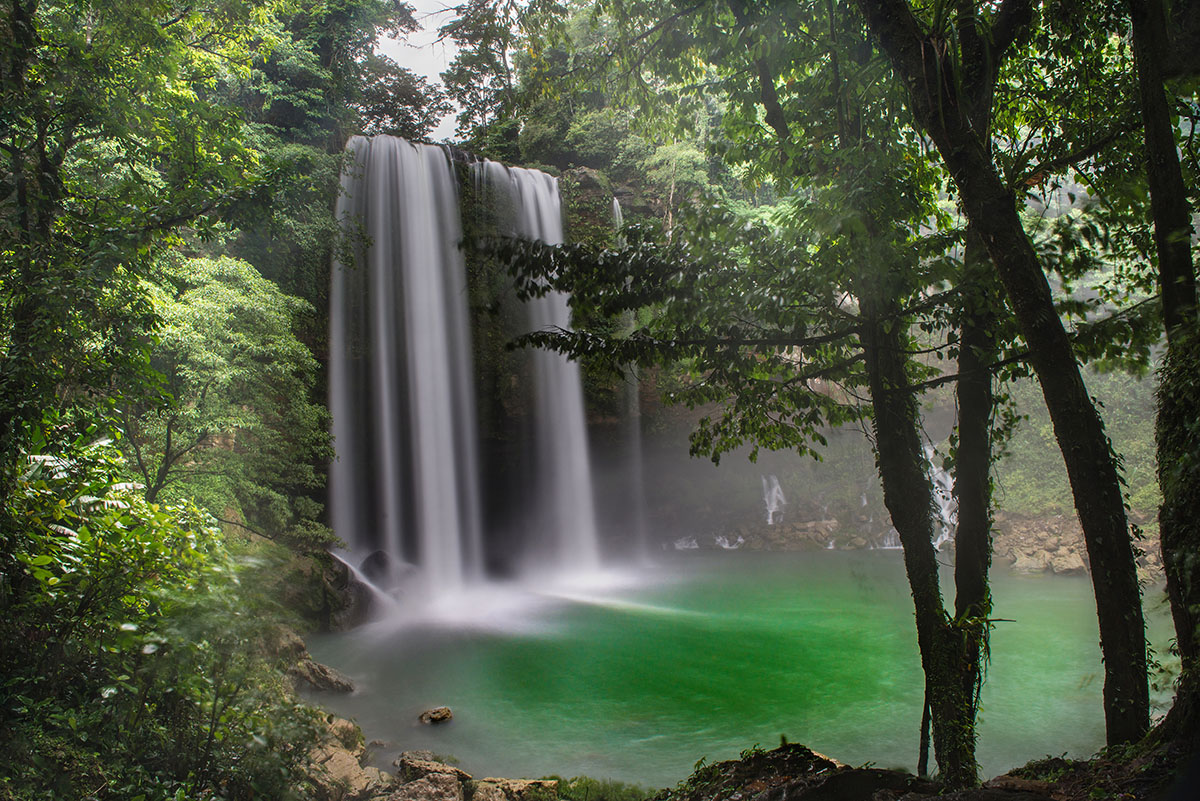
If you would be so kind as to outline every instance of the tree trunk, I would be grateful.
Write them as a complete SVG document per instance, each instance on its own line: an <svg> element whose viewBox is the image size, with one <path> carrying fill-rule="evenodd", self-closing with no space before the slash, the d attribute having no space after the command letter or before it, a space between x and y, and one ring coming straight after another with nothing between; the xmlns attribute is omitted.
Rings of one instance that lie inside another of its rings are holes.
<svg viewBox="0 0 1200 801"><path fill-rule="evenodd" d="M963 684L959 676L957 636L947 617L940 588L938 566L932 542L933 491L926 469L919 433L918 407L906 372L907 358L895 301L869 285L859 292L864 321L862 339L872 404L878 469L884 493L884 501L902 543L906 570L915 607L918 642L926 681L935 755L945 788L951 790L974 786L978 781L974 750L974 721L972 704L962 695Z"/></svg>
<svg viewBox="0 0 1200 801"><path fill-rule="evenodd" d="M1200 620L1200 463L1198 419L1200 396L1195 380L1198 356L1195 277L1191 251L1191 214L1175 144L1173 119L1164 90L1162 59L1168 48L1165 9L1161 0L1130 0L1134 52L1143 120L1147 167L1158 260L1160 294L1168 346L1159 389L1156 428L1158 475L1164 498L1159 513L1160 539L1167 589L1182 667L1175 703L1162 730L1167 737L1195 745L1200 727L1197 626Z"/></svg>
<svg viewBox="0 0 1200 801"><path fill-rule="evenodd" d="M1105 672L1104 698L1107 742L1111 745L1138 740L1148 728L1149 708L1144 624L1133 552L1116 463L1101 420L1090 399L1070 341L1055 310L1048 282L1018 214L1015 194L1004 183L965 114L952 81L953 65L944 59L945 43L924 33L905 0L858 0L870 27L909 90L911 111L933 140L959 192L963 211L982 239L995 266L1027 343L1065 461L1091 565Z"/></svg>
<svg viewBox="0 0 1200 801"><path fill-rule="evenodd" d="M1133 45L1144 128L1148 178L1158 260L1159 280L1164 321L1169 344L1180 325L1192 330L1196 323L1196 291L1190 244L1192 232L1191 214L1176 148L1174 125L1163 86L1162 58L1168 47L1165 12L1161 0L1129 0L1133 29Z"/></svg>
<svg viewBox="0 0 1200 801"><path fill-rule="evenodd" d="M1200 336L1176 335L1160 374L1156 435L1159 479L1163 500L1159 514L1164 569L1182 665L1175 701L1160 732L1166 738L1192 749L1200 748L1200 661L1197 657L1197 626L1200 621L1200 431L1200 419L1195 411L1200 407Z"/></svg>
<svg viewBox="0 0 1200 801"><path fill-rule="evenodd" d="M957 395L958 409L958 438L955 466L955 493L958 515L955 542L955 607L954 624L960 646L959 694L968 707L966 717L975 722L983 679L982 664L988 648L991 601L988 576L991 560L991 419L993 408L991 365L995 361L998 290L990 273L991 265L982 243L968 226L964 273L960 283L963 305L960 316Z"/></svg>

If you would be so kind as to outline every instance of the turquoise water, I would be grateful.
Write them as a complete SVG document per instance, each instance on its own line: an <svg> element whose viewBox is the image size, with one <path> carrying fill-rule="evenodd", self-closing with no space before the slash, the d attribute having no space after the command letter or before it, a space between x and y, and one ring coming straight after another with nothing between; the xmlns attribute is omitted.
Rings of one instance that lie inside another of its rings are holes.
<svg viewBox="0 0 1200 801"><path fill-rule="evenodd" d="M475 623L370 628L314 638L308 643L315 658L348 673L359 686L353 695L319 697L331 711L357 719L369 740L383 740L376 762L385 767L400 749L426 748L455 758L474 776L592 775L660 787L681 781L701 756L715 762L756 744L773 748L782 736L851 763L915 768L922 690L912 608L899 552L752 553L736 551L669 554L658 567L637 570L620 589L541 596L516 592L479 598ZM1090 755L1103 744L1102 674L1091 586L1086 577L1016 576L1001 568L994 569L995 617L1013 620L996 624L984 697L978 753L987 776L1048 754ZM431 728L415 722L420 710L446 704L455 711L452 723ZM1151 627L1151 640L1164 641L1167 623L1159 612Z"/></svg>

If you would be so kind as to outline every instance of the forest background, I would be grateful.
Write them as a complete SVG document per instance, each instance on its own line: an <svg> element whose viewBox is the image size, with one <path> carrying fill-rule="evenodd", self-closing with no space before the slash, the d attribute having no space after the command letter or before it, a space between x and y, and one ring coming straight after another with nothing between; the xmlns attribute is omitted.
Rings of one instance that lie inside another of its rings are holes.
<svg viewBox="0 0 1200 801"><path fill-rule="evenodd" d="M946 610L911 565L936 759L950 786L976 783L971 729L985 651L992 510L1033 516L1071 513L1069 480L1050 444L1112 468L1093 484L1116 491L1104 536L1088 537L1093 568L1114 591L1126 657L1107 659L1106 694L1111 746L1141 740L1150 725L1132 537L1157 537L1160 503L1169 530L1162 533L1178 636L1180 701L1157 734L1194 744L1195 301L1167 253L1188 242L1196 173L1194 27L1187 9L1158 4L500 2L456 6L439 25L458 50L438 86L375 51L380 36L402 36L418 26L411 7L386 0L227 0L205 5L12 0L0 21L0 432L4 510L0 545L2 797L225 798L306 794L309 745L320 735L321 714L297 702L264 642L274 619L328 613L328 589L313 568L335 539L324 523L322 488L330 454L321 365L341 146L352 133L425 138L443 115L455 111L457 146L473 154L560 174L569 206L569 247L496 243L476 257L494 275L510 268L527 294L555 285L573 291L577 332L529 339L579 355L596 415L609 411L620 365L651 369L668 400L694 410L693 452L716 457L744 447L820 453L832 426L857 425L870 433L882 477L881 501L899 529L908 561L926 553L931 513L920 441L920 404L955 405L976 420L973 433L959 427L937 457L975 491L974 585ZM1062 419L1046 411L1032 376L1079 374L1102 401L1106 429L1065 434ZM996 254L1029 252L1050 306L1026 310L1042 291ZM1155 401L1146 387L1167 353L1181 366ZM622 201L630 223L616 238L606 199ZM1165 194L1183 204L1184 222L1163 223ZM1111 569L1092 539L1130 555ZM307 572L304 590L287 596L288 577ZM1163 120L1175 167L1161 159ZM1157 190L1173 169L1178 188Z"/></svg>

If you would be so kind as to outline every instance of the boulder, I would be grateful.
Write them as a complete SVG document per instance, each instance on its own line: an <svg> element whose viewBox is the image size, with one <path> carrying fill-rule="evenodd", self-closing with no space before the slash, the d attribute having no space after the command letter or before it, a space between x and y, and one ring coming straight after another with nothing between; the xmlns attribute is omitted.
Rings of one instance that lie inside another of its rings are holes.
<svg viewBox="0 0 1200 801"><path fill-rule="evenodd" d="M352 753L334 745L326 745L315 750L312 754L314 769L310 774L314 784L317 798L323 801L358 801L371 798L387 791L391 782L391 776L374 768L363 768Z"/></svg>
<svg viewBox="0 0 1200 801"><path fill-rule="evenodd" d="M442 723L451 720L453 716L449 707L444 706L440 706L426 710L420 714L419 719L421 723L426 724Z"/></svg>
<svg viewBox="0 0 1200 801"><path fill-rule="evenodd" d="M502 789L497 785L490 782L479 782L475 787L472 797L472 801L508 801Z"/></svg>
<svg viewBox="0 0 1200 801"><path fill-rule="evenodd" d="M332 668L305 657L288 669L287 673L299 689L303 684L317 690L337 692L353 692L355 688L353 682L343 674Z"/></svg>
<svg viewBox="0 0 1200 801"><path fill-rule="evenodd" d="M1013 570L1017 572L1032 573L1041 572L1045 570L1048 564L1049 558L1045 552L1041 551L1031 554L1019 549L1014 548L1011 552L1013 560L1012 564Z"/></svg>
<svg viewBox="0 0 1200 801"><path fill-rule="evenodd" d="M466 782L471 780L471 776L457 767L429 759L422 759L426 752L402 752L392 764L399 768L402 779L408 782L434 775L450 776L459 782Z"/></svg>
<svg viewBox="0 0 1200 801"><path fill-rule="evenodd" d="M434 773L417 779L406 782L383 797L387 801L464 801L465 796L463 785L456 777L450 774Z"/></svg>
<svg viewBox="0 0 1200 801"><path fill-rule="evenodd" d="M400 753L394 763L395 765L399 765L402 759L407 759L438 763L444 763L444 760L438 758L434 751L423 749L404 751Z"/></svg>
<svg viewBox="0 0 1200 801"><path fill-rule="evenodd" d="M481 788L489 788L485 791L488 795L483 801L526 801L532 798L552 798L557 796L558 780L547 780L511 779L490 777L480 780L476 787L476 799Z"/></svg>
<svg viewBox="0 0 1200 801"><path fill-rule="evenodd" d="M1087 567L1082 557L1078 552L1068 549L1061 549L1051 558L1050 567L1055 574L1062 574L1077 575L1086 573Z"/></svg>

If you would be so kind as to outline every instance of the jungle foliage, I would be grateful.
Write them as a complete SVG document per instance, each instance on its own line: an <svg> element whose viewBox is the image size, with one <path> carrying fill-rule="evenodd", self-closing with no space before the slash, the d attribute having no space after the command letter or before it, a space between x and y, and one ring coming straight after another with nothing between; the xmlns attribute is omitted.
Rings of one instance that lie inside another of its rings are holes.
<svg viewBox="0 0 1200 801"><path fill-rule="evenodd" d="M1120 450L1149 450L1126 403L1131 379L1115 374L1101 381L1117 402L1094 404L1080 366L1145 374L1162 355L1157 451L1167 583L1184 663L1180 701L1161 733L1196 743L1196 536L1194 272L1187 246L1200 169L1194 84L1197 22L1189 4L860 0L855 3L641 0L461 2L438 31L458 52L437 86L374 52L376 39L415 30L412 7L393 0L231 0L201 7L172 1L11 0L0 19L0 594L3 677L0 797L30 798L43 780L56 798L285 797L306 792L300 775L315 725L253 646L263 601L249 601L216 520L308 550L330 543L319 496L329 446L318 372L340 150L350 133L424 136L453 107L462 146L476 154L556 171L574 205L566 248L484 242L491 267L507 270L523 294L570 290L577 331L533 333L522 344L557 348L586 361L593 389L634 363L663 369L670 399L702 414L691 447L714 460L737 449L789 449L819 457L832 425L869 426L888 509L905 545L926 675L934 752L948 788L975 784L974 722L987 651L992 467L1004 452L1060 447L1088 542L1104 644L1109 741L1137 740L1147 727L1144 641L1126 506L1153 507L1160 499L1151 477L1121 474ZM961 546L956 603L943 602L929 537L930 491L920 429L920 402L955 385L960 424L942 450L976 512ZM1022 485L1022 506L1051 510L1068 492ZM631 224L614 233L608 219L613 195ZM1025 409L1039 402L1049 411L1012 433Z"/></svg>
<svg viewBox="0 0 1200 801"><path fill-rule="evenodd" d="M372 51L378 37L415 29L411 7L388 0L348 0L336 3L245 0L198 5L166 1L14 0L0 14L0 599L0 664L0 798L306 798L305 772L319 723L261 647L263 628L284 612L240 582L242 545L253 531L309 553L331 542L319 501L329 443L315 360L331 243L341 148L347 133L361 129L423 137L446 106L439 89Z"/></svg>

